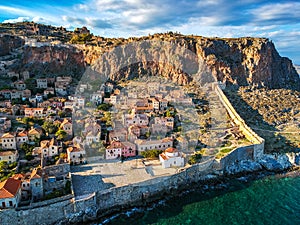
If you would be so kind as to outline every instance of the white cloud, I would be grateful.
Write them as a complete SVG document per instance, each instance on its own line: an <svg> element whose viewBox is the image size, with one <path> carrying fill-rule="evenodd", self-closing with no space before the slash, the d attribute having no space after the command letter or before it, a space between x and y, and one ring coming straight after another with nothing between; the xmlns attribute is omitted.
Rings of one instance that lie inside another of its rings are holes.
<svg viewBox="0 0 300 225"><path fill-rule="evenodd" d="M30 17L19 17L17 18L4 20L3 23L15 23L19 22L30 21Z"/></svg>

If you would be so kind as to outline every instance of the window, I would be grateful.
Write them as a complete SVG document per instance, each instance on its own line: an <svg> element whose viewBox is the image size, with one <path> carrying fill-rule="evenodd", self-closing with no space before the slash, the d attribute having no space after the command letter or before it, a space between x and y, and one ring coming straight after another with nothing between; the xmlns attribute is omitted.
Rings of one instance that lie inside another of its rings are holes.
<svg viewBox="0 0 300 225"><path fill-rule="evenodd" d="M5 208L6 206L5 202L2 202L2 207Z"/></svg>
<svg viewBox="0 0 300 225"><path fill-rule="evenodd" d="M9 206L13 206L13 202L11 201L9 201Z"/></svg>

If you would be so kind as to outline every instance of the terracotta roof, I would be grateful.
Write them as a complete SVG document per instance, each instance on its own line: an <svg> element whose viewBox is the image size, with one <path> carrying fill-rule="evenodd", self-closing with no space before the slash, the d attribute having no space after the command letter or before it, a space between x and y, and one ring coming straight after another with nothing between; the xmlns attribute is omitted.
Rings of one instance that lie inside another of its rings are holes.
<svg viewBox="0 0 300 225"><path fill-rule="evenodd" d="M32 172L30 176L30 179L40 179L41 177L41 171L42 173L41 168L35 168Z"/></svg>
<svg viewBox="0 0 300 225"><path fill-rule="evenodd" d="M168 160L170 158L166 156L165 153L161 153L160 156L163 160Z"/></svg>
<svg viewBox="0 0 300 225"><path fill-rule="evenodd" d="M27 136L27 132L26 131L22 131L22 132L17 133L17 137L26 137Z"/></svg>
<svg viewBox="0 0 300 225"><path fill-rule="evenodd" d="M17 180L21 180L26 177L22 174L16 174L12 176L12 178Z"/></svg>
<svg viewBox="0 0 300 225"><path fill-rule="evenodd" d="M9 198L14 198L17 193L21 185L21 182L22 181L11 178L8 178L8 179L0 183L0 199Z"/></svg>
<svg viewBox="0 0 300 225"><path fill-rule="evenodd" d="M15 155L15 151L1 151L0 154L0 156L6 156Z"/></svg>
<svg viewBox="0 0 300 225"><path fill-rule="evenodd" d="M6 133L2 135L2 138L14 138L14 135L10 133Z"/></svg>
<svg viewBox="0 0 300 225"><path fill-rule="evenodd" d="M35 134L42 134L42 131L41 130L36 128L33 128L29 130L28 134L32 134L30 135Z"/></svg>
<svg viewBox="0 0 300 225"><path fill-rule="evenodd" d="M43 108L25 108L25 110L30 111L43 110L45 109Z"/></svg>
<svg viewBox="0 0 300 225"><path fill-rule="evenodd" d="M177 151L176 148L170 147L166 149L165 152L172 153L176 152Z"/></svg>

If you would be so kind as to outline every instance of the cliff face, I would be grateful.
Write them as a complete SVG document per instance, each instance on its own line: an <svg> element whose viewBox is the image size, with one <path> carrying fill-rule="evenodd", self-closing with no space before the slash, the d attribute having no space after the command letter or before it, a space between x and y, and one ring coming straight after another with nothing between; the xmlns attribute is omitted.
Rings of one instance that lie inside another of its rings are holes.
<svg viewBox="0 0 300 225"><path fill-rule="evenodd" d="M157 34L145 37L124 39L113 39L97 38L98 42L91 45L47 45L40 47L24 47L22 56L19 65L15 65L13 70L20 70L25 69L34 74L51 75L70 75L80 78L84 71L85 65L91 65L98 73L108 75L112 80L129 79L146 74L151 75L162 75L179 84L186 84L195 79L205 80L206 74L220 81L242 85L251 85L255 84L272 88L287 88L300 90L300 79L290 60L279 55L272 42L264 38L208 38L197 36L186 36L178 34L168 33L166 34ZM6 55L14 48L21 47L25 43L21 38L3 34L0 38L0 55Z"/></svg>
<svg viewBox="0 0 300 225"><path fill-rule="evenodd" d="M261 38L246 38L228 39L214 38L194 37L190 38L182 37L168 40L164 43L160 42L156 50L155 46L157 42L149 41L131 42L102 54L98 50L99 59L95 61L96 57L92 50L84 53L88 63L92 63L95 70L102 74L109 74L111 79L116 80L135 77L144 74L159 74L166 77L180 84L185 84L191 81L194 75L190 76L198 69L198 73L205 71L210 73L221 82L234 83L241 85L251 85L256 84L260 86L266 86L270 88L287 88L300 90L300 80L298 75L290 60L279 55L275 48L274 44L267 39ZM203 64L205 68L199 69Z"/></svg>
<svg viewBox="0 0 300 225"><path fill-rule="evenodd" d="M3 56L9 54L12 49L18 48L24 45L25 42L24 41L22 38L16 36L6 35L2 35L4 36L0 36L0 56Z"/></svg>
<svg viewBox="0 0 300 225"><path fill-rule="evenodd" d="M199 55L204 58L213 73L219 80L242 85L253 84L264 85L270 88L285 88L300 89L300 79L290 59L280 56L275 48L274 44L266 39L252 38L240 38L238 39L231 39L215 40L211 39L198 42L197 49Z"/></svg>
<svg viewBox="0 0 300 225"><path fill-rule="evenodd" d="M79 50L72 46L59 45L53 46L46 45L41 47L32 47L26 46L23 51L23 56L21 60L21 64L22 69L25 69L36 75L42 74L43 75L69 75L74 77L79 78L84 71L85 65L84 59L82 51Z"/></svg>

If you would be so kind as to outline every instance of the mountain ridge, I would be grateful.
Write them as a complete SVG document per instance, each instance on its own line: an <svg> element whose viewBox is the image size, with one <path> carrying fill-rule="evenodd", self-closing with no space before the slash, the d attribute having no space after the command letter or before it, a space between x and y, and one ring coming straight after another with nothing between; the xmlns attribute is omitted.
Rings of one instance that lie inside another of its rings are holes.
<svg viewBox="0 0 300 225"><path fill-rule="evenodd" d="M299 76L290 59L285 57L281 57L277 51L273 42L266 38L255 38L251 37L233 38L206 37L191 35L183 35L175 32L161 33L141 37L117 38L106 38L98 36L94 36L86 27L74 29L74 32L68 31L62 27L56 27L26 22L27 23L9 24L0 24L0 32L19 37L34 38L42 43L51 42L52 44L39 47L24 47L19 65L13 69L20 71L25 68L29 69L31 73L40 74L51 74L55 75L59 68L66 72L73 71L70 75L77 72L82 72L82 68L93 64L105 53L113 51L116 47L129 45L133 43L141 43L136 45L136 55L144 56L146 53L138 50L144 41L159 41L171 43L174 49L179 52L181 48L187 49L196 55L201 62L205 64L215 78L220 81L229 84L265 86L271 88L284 88L300 90L300 83ZM119 69L116 74L109 76L113 80L117 80L127 78L131 78L133 74L140 75L140 73L149 74L161 73L163 75L180 84L185 84L192 81L184 71L178 72L178 68L183 67L180 64L165 68L158 63L144 62L140 62L134 65L127 64L128 54L123 51L117 55L112 54L109 63L110 67L118 68L117 64L128 65L127 67ZM159 53L159 59L167 61L171 54L163 50ZM100 61L94 68L103 69ZM30 66L34 64L40 65L38 69ZM153 55L158 53L150 50L149 50ZM58 41L55 45L53 41ZM44 68L45 63L48 67ZM74 71L71 67L75 67Z"/></svg>

